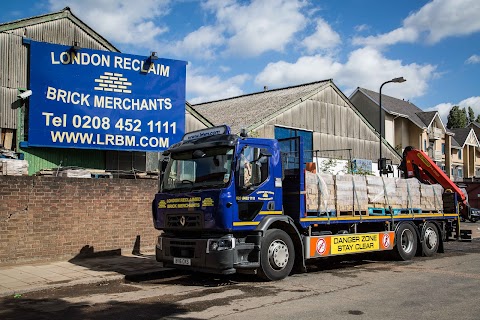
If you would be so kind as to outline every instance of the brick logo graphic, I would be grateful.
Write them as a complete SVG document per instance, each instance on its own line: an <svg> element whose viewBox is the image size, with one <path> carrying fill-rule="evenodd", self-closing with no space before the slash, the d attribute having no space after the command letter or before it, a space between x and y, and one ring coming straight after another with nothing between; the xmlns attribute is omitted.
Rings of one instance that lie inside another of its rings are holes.
<svg viewBox="0 0 480 320"><path fill-rule="evenodd" d="M104 72L104 74L99 76L99 78L94 81L98 84L94 89L98 91L115 92L131 94L131 90L129 88L132 84L127 78L123 77L123 74L117 73L108 72Z"/></svg>

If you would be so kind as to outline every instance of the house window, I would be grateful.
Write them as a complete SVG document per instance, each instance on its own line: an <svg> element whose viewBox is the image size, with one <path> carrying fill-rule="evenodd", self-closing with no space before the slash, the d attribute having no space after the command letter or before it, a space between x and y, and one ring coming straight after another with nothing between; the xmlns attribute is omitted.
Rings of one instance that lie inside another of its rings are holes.
<svg viewBox="0 0 480 320"><path fill-rule="evenodd" d="M447 172L445 170L445 166L443 165L442 164L441 169L442 171Z"/></svg>
<svg viewBox="0 0 480 320"><path fill-rule="evenodd" d="M424 140L424 150L426 153L427 149L427 142L425 138Z"/></svg>
<svg viewBox="0 0 480 320"><path fill-rule="evenodd" d="M445 143L442 143L441 149L442 153L442 155L445 155Z"/></svg>
<svg viewBox="0 0 480 320"><path fill-rule="evenodd" d="M463 177L463 169L462 168L458 168L458 177L461 178Z"/></svg>
<svg viewBox="0 0 480 320"><path fill-rule="evenodd" d="M460 148L458 151L458 159L462 159L462 151Z"/></svg>

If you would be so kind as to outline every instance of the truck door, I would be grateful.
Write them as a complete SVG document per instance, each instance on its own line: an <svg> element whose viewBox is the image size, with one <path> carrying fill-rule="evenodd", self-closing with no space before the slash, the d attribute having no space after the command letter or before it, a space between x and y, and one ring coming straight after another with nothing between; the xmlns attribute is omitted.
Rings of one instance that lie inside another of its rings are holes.
<svg viewBox="0 0 480 320"><path fill-rule="evenodd" d="M272 159L273 152L267 147L245 145L242 149L239 155L237 163L238 172L237 187L237 194L238 216L233 219L237 221L233 226L240 226L257 225L263 215L274 214L282 214L281 197L281 190L275 193L275 180L273 176Z"/></svg>

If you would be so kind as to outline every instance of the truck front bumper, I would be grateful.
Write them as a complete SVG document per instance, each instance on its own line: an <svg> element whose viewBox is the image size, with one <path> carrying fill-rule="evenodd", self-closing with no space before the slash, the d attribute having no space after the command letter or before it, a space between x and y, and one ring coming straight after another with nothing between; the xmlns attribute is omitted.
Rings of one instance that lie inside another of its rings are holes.
<svg viewBox="0 0 480 320"><path fill-rule="evenodd" d="M164 267L171 267L175 268L209 273L224 274L231 274L236 272L234 265L238 259L238 251L235 245L235 239L230 234L221 238L209 239L191 239L164 237L159 236L156 248L156 260L163 263Z"/></svg>

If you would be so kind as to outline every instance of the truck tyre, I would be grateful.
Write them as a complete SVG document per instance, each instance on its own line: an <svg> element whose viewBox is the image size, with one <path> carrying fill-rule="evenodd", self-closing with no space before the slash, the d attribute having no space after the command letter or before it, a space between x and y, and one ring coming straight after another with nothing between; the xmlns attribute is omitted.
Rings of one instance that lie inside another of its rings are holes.
<svg viewBox="0 0 480 320"><path fill-rule="evenodd" d="M407 223L402 223L397 229L395 235L396 239L395 242L396 242L394 250L395 255L397 259L405 261L413 259L416 253L417 249L417 234L415 228L411 224Z"/></svg>
<svg viewBox="0 0 480 320"><path fill-rule="evenodd" d="M295 258L295 252L293 242L288 234L282 230L276 229L270 229L266 231L262 242L260 259L261 265L259 272L259 274L264 280L274 281L286 278L292 270Z"/></svg>
<svg viewBox="0 0 480 320"><path fill-rule="evenodd" d="M422 244L421 242L422 250L422 254L427 257L433 256L437 251L439 246L440 238L440 236L437 228L434 223L428 222L424 225L422 232L423 232L422 237Z"/></svg>

